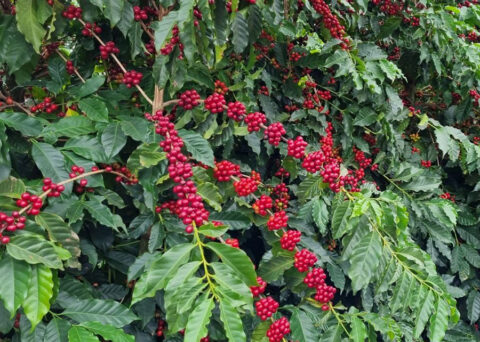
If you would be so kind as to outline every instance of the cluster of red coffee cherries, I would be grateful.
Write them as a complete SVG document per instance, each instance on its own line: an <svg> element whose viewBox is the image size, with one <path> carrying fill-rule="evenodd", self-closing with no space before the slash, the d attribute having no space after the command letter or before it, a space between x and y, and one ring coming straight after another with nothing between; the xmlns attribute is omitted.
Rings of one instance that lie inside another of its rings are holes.
<svg viewBox="0 0 480 342"><path fill-rule="evenodd" d="M73 5L69 5L62 13L63 17L64 17L71 20L74 19L81 19L82 13L82 9Z"/></svg>
<svg viewBox="0 0 480 342"><path fill-rule="evenodd" d="M99 48L100 50L100 54L101 58L105 60L108 59L110 54L118 54L120 51L113 41L108 41L110 42L106 42L105 45L101 45Z"/></svg>
<svg viewBox="0 0 480 342"><path fill-rule="evenodd" d="M67 60L69 61L66 61L66 72L71 75L75 73L75 67L72 61L71 60Z"/></svg>
<svg viewBox="0 0 480 342"><path fill-rule="evenodd" d="M324 26L330 31L332 37L340 40L343 42L341 45L343 49L347 49L350 43L349 39L344 36L346 36L345 27L340 24L338 17L334 15L327 4L324 0L310 0L310 2L315 11L321 15L322 15L323 21Z"/></svg>
<svg viewBox="0 0 480 342"><path fill-rule="evenodd" d="M131 88L136 86L139 85L143 77L143 74L134 70L130 70L130 71L125 72L123 78L123 82L126 86L127 88Z"/></svg>
<svg viewBox="0 0 480 342"><path fill-rule="evenodd" d="M38 104L31 107L30 109L32 113L41 112L52 113L58 109L58 105L54 103L52 98L50 97L45 97L42 102Z"/></svg>
<svg viewBox="0 0 480 342"><path fill-rule="evenodd" d="M170 120L168 116L164 116L162 111L158 110L154 115L145 114L146 119L155 123L155 132L165 138L160 144L167 156L169 162L168 171L171 180L176 183L173 189L178 198L169 208L175 214L180 218L185 225L187 225L185 229L187 233L192 233L194 229L191 223L194 223L199 226L208 221L209 213L205 208L201 197L197 192L197 188L190 178L193 176L192 165L188 160L186 156L182 153L183 141L178 135L178 131L174 128L174 124ZM164 207L159 207L160 211Z"/></svg>
<svg viewBox="0 0 480 342"><path fill-rule="evenodd" d="M180 52L179 57L177 58L182 59L183 57L183 51L184 47L182 43L180 42L178 26L175 25L172 30L172 37L171 37L169 42L165 44L165 46L159 50L162 55L169 55L177 45L178 45Z"/></svg>
<svg viewBox="0 0 480 342"><path fill-rule="evenodd" d="M100 34L102 31L101 27L99 27L96 23L92 23L86 22L81 32L83 36L88 37L92 37L93 35L93 33L98 34Z"/></svg>
<svg viewBox="0 0 480 342"><path fill-rule="evenodd" d="M432 162L429 160L421 160L421 166L425 167L426 168L430 168L432 166Z"/></svg>
<svg viewBox="0 0 480 342"><path fill-rule="evenodd" d="M471 89L469 92L470 96L474 99L474 104L477 108L479 106L480 94L480 93L478 93L476 89Z"/></svg>

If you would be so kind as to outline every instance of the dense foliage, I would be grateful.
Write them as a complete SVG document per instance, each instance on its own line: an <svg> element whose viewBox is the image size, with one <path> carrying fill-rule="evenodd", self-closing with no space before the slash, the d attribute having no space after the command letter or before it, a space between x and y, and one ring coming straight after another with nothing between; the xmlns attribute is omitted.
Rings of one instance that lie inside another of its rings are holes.
<svg viewBox="0 0 480 342"><path fill-rule="evenodd" d="M476 341L480 310L480 223L478 206L480 199L480 133L478 122L480 94L480 6L475 1L429 0L178 0L81 0L68 3L56 0L0 0L0 40L0 339L7 341L257 341Z"/></svg>

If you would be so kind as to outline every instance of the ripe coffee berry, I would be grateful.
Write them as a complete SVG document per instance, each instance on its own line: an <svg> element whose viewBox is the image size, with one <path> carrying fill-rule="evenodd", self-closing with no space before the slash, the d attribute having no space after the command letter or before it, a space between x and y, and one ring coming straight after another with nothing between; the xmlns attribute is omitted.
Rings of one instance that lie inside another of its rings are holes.
<svg viewBox="0 0 480 342"><path fill-rule="evenodd" d="M321 303L327 303L331 301L334 297L336 290L334 287L324 284L323 284L316 287L317 291L314 297L315 300Z"/></svg>
<svg viewBox="0 0 480 342"><path fill-rule="evenodd" d="M229 90L225 83L219 80L216 80L214 84L215 88L215 92L221 94L225 95L228 91Z"/></svg>
<svg viewBox="0 0 480 342"><path fill-rule="evenodd" d="M124 75L123 79L123 83L128 87L126 88L131 88L134 86L139 85L142 79L143 75L143 74L134 70L130 70L132 71L127 71Z"/></svg>
<svg viewBox="0 0 480 342"><path fill-rule="evenodd" d="M133 8L134 14L134 20L137 21L146 20L148 19L148 15L146 11L142 9L138 6L134 6Z"/></svg>
<svg viewBox="0 0 480 342"><path fill-rule="evenodd" d="M196 90L188 90L186 91L180 95L180 99L178 105L185 109L185 110L189 110L199 105L200 96L197 92Z"/></svg>
<svg viewBox="0 0 480 342"><path fill-rule="evenodd" d="M100 49L100 52L101 58L105 60L108 59L109 55L112 54L117 54L120 52L113 41L108 41L110 42L105 43L105 45L101 45L99 49Z"/></svg>
<svg viewBox="0 0 480 342"><path fill-rule="evenodd" d="M302 167L308 172L313 173L315 173L321 169L323 164L326 160L325 156L322 151L317 151L315 152L309 153L304 159L302 163Z"/></svg>
<svg viewBox="0 0 480 342"><path fill-rule="evenodd" d="M95 23L92 24L92 23L87 22L81 32L83 36L89 37L93 36L93 32L97 33L95 34L100 34L102 31L100 27Z"/></svg>
<svg viewBox="0 0 480 342"><path fill-rule="evenodd" d="M295 260L294 265L296 269L300 272L305 272L316 263L317 259L315 255L311 252L306 249L302 249L295 254L294 259Z"/></svg>
<svg viewBox="0 0 480 342"><path fill-rule="evenodd" d="M432 162L428 160L421 160L421 165L426 168L430 168L432 164Z"/></svg>
<svg viewBox="0 0 480 342"><path fill-rule="evenodd" d="M298 242L300 242L301 238L301 232L294 230L289 230L285 232L280 240L281 245L282 249L287 249L285 250L293 251L295 248Z"/></svg>
<svg viewBox="0 0 480 342"><path fill-rule="evenodd" d="M302 159L305 155L305 148L307 147L308 143L304 141L302 137L300 135L293 140L294 139L289 139L287 143L288 151L288 155L294 157L292 158Z"/></svg>
<svg viewBox="0 0 480 342"><path fill-rule="evenodd" d="M260 130L260 126L265 124L267 121L265 114L264 114L260 112L252 112L254 113L249 113L245 118L244 120L247 125L247 128L249 132L259 131Z"/></svg>
<svg viewBox="0 0 480 342"><path fill-rule="evenodd" d="M283 340L284 336L290 333L290 324L287 318L283 317L271 324L266 334L269 339L269 342L280 342Z"/></svg>
<svg viewBox="0 0 480 342"><path fill-rule="evenodd" d="M251 286L250 289L252 293L253 297L257 297L261 294L263 294L266 288L267 284L261 277L257 277L257 283L260 285L256 286Z"/></svg>
<svg viewBox="0 0 480 342"><path fill-rule="evenodd" d="M307 275L304 279L304 283L309 287L312 288L316 288L316 287L324 284L325 283L326 275L323 269L321 268L313 268Z"/></svg>
<svg viewBox="0 0 480 342"><path fill-rule="evenodd" d="M238 196L247 196L253 193L257 190L258 186L258 182L254 179L251 177L244 177L246 178L241 178L240 180L233 183L234 188Z"/></svg>
<svg viewBox="0 0 480 342"><path fill-rule="evenodd" d="M239 248L239 243L238 239L233 238L229 238L225 240L225 243L235 248Z"/></svg>
<svg viewBox="0 0 480 342"><path fill-rule="evenodd" d="M230 162L226 160L220 162L216 162L215 165L213 176L220 182L225 182L230 181L231 176L236 176L240 175L240 166Z"/></svg>
<svg viewBox="0 0 480 342"><path fill-rule="evenodd" d="M261 320L265 320L272 316L277 310L279 306L279 303L269 296L261 299L255 303L256 311Z"/></svg>
<svg viewBox="0 0 480 342"><path fill-rule="evenodd" d="M72 74L74 74L75 70L75 69L74 65L72 61L68 60L66 63L66 69L67 73L71 75Z"/></svg>
<svg viewBox="0 0 480 342"><path fill-rule="evenodd" d="M226 104L225 98L222 94L214 93L205 99L204 104L205 108L208 110L212 113L218 113L223 112L224 108L223 108Z"/></svg>
<svg viewBox="0 0 480 342"><path fill-rule="evenodd" d="M228 103L227 110L227 116L235 121L240 122L243 118L246 113L246 110L244 104L238 101L236 102L232 102Z"/></svg>
<svg viewBox="0 0 480 342"><path fill-rule="evenodd" d="M62 12L62 16L68 19L81 19L82 13L82 9L73 5L69 5L66 10Z"/></svg>
<svg viewBox="0 0 480 342"><path fill-rule="evenodd" d="M267 211L272 208L273 204L272 198L266 195L261 195L259 199L256 200L252 206L253 209L255 213L260 215L263 216L267 215Z"/></svg>
<svg viewBox="0 0 480 342"><path fill-rule="evenodd" d="M281 229L287 227L288 217L284 210L274 213L274 215L270 216L270 217L267 223L268 230L272 231L275 230Z"/></svg>
<svg viewBox="0 0 480 342"><path fill-rule="evenodd" d="M268 139L268 141L271 145L278 146L282 138L282 136L286 134L286 132L284 128L282 123L278 122L274 123L273 123L265 129L264 134L265 139Z"/></svg>

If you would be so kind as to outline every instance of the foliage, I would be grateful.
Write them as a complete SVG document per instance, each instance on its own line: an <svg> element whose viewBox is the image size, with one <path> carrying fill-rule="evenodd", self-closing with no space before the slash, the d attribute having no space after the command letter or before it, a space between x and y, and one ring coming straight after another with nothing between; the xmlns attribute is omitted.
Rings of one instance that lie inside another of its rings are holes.
<svg viewBox="0 0 480 342"><path fill-rule="evenodd" d="M480 181L479 83L480 71L480 6L476 2L372 0L331 1L225 0L140 0L20 0L0 2L0 269L0 337L2 341L266 341L478 341L480 242L478 211Z"/></svg>

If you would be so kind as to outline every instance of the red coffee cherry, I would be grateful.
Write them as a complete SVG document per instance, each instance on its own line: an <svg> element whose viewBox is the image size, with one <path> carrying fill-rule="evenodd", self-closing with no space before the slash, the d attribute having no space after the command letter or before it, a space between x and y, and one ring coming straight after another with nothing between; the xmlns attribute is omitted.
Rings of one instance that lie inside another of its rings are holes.
<svg viewBox="0 0 480 342"><path fill-rule="evenodd" d="M276 146L278 146L281 140L282 136L286 134L286 132L284 128L282 123L278 122L274 123L273 123L265 129L264 134L265 139L267 139L270 144Z"/></svg>
<svg viewBox="0 0 480 342"><path fill-rule="evenodd" d="M131 88L137 85L139 85L143 77L143 74L134 70L130 70L132 71L127 71L124 75L123 79L123 83L128 87L126 88Z"/></svg>
<svg viewBox="0 0 480 342"><path fill-rule="evenodd" d="M246 178L241 178L240 180L233 183L233 185L238 196L247 196L257 191L258 187L258 182L254 179L251 177L244 177Z"/></svg>
<svg viewBox="0 0 480 342"><path fill-rule="evenodd" d="M304 159L302 163L302 167L308 172L311 173L315 173L319 171L322 167L326 160L325 156L322 151L317 151L315 152L309 153Z"/></svg>
<svg viewBox="0 0 480 342"><path fill-rule="evenodd" d="M311 288L315 288L318 286L325 284L326 274L325 274L323 269L321 268L312 268L312 269L307 275L304 279L304 283L308 285L307 286Z"/></svg>
<svg viewBox="0 0 480 342"><path fill-rule="evenodd" d="M200 96L197 92L196 90L188 90L186 91L180 95L180 100L178 104L180 106L186 110L189 110L199 105Z"/></svg>
<svg viewBox="0 0 480 342"><path fill-rule="evenodd" d="M212 114L223 112L224 110L223 106L225 106L226 102L224 97L222 94L214 93L205 99L204 103L205 109L209 110Z"/></svg>
<svg viewBox="0 0 480 342"><path fill-rule="evenodd" d="M244 120L247 125L247 128L249 132L259 131L260 130L260 126L265 124L267 121L265 114L264 114L260 112L252 112L254 113L249 113L245 118Z"/></svg>
<svg viewBox="0 0 480 342"><path fill-rule="evenodd" d="M238 101L236 102L232 102L228 103L227 110L227 116L235 121L240 122L243 118L246 113L245 105Z"/></svg>
<svg viewBox="0 0 480 342"><path fill-rule="evenodd" d="M215 165L213 176L220 182L225 182L230 181L232 175L233 176L239 176L240 174L240 166L226 160L220 162L216 162Z"/></svg>
<svg viewBox="0 0 480 342"><path fill-rule="evenodd" d="M239 243L238 239L233 238L229 238L225 240L225 243L235 248L239 248Z"/></svg>
<svg viewBox="0 0 480 342"><path fill-rule="evenodd" d="M280 342L283 340L284 336L290 333L290 324L287 318L283 317L278 320L274 321L270 326L266 334L269 339L269 342Z"/></svg>
<svg viewBox="0 0 480 342"><path fill-rule="evenodd" d="M269 296L261 299L255 303L256 310L257 316L259 316L261 320L265 320L272 316L277 310L279 306L279 303Z"/></svg>
<svg viewBox="0 0 480 342"><path fill-rule="evenodd" d="M282 210L273 214L274 215L270 217L267 223L268 230L272 231L275 230L281 229L287 227L288 217L285 211Z"/></svg>
<svg viewBox="0 0 480 342"><path fill-rule="evenodd" d="M294 259L295 260L294 265L296 269L300 272L305 272L316 263L317 259L314 253L313 253L306 249L302 249L295 254Z"/></svg>
<svg viewBox="0 0 480 342"><path fill-rule="evenodd" d="M253 208L255 213L260 215L263 216L267 215L267 211L272 208L273 204L272 198L266 195L261 195L259 199L255 201L251 208Z"/></svg>
<svg viewBox="0 0 480 342"><path fill-rule="evenodd" d="M289 230L285 232L280 240L281 245L282 249L287 249L285 250L293 251L295 248L298 242L300 242L301 238L301 232L300 232L296 230Z"/></svg>
<svg viewBox="0 0 480 342"><path fill-rule="evenodd" d="M263 294L266 288L267 284L261 277L257 277L257 283L260 285L256 286L251 286L250 289L252 293L253 297L257 297L261 294Z"/></svg>
<svg viewBox="0 0 480 342"><path fill-rule="evenodd" d="M134 20L137 21L146 20L148 19L148 15L146 11L138 6L134 6L133 8L134 14Z"/></svg>
<svg viewBox="0 0 480 342"><path fill-rule="evenodd" d="M109 41L99 47L100 51L101 58L105 60L108 59L109 55L112 54L118 54L120 51L116 46L114 42L113 41Z"/></svg>
<svg viewBox="0 0 480 342"><path fill-rule="evenodd" d="M69 5L62 13L62 17L63 16L68 19L72 20L73 19L81 19L82 11L82 9L73 5Z"/></svg>
<svg viewBox="0 0 480 342"><path fill-rule="evenodd" d="M302 137L300 136L299 136L294 139L290 139L287 141L288 155L293 157L294 158L301 159L306 156L305 155L305 148L307 147L308 143L304 141Z"/></svg>

